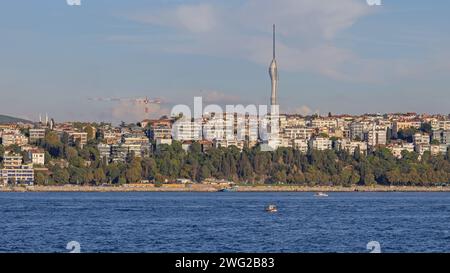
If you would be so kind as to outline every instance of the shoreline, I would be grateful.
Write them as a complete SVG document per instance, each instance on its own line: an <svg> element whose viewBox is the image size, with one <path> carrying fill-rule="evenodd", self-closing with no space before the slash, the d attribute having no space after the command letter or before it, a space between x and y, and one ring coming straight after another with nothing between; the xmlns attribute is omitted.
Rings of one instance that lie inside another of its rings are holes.
<svg viewBox="0 0 450 273"><path fill-rule="evenodd" d="M166 185L157 187L152 184L145 184L143 185L101 186L77 186L73 185L55 186L32 186L0 187L0 192L216 192L224 187L213 185L195 184L188 187L185 185ZM450 192L450 187L429 187L407 186L356 186L351 187L333 186L271 186L267 185L249 186L240 186L236 192Z"/></svg>

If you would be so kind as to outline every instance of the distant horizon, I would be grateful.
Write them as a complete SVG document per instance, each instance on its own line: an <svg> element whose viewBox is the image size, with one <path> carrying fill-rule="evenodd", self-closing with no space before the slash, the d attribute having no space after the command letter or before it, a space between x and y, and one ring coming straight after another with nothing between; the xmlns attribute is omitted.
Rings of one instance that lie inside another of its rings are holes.
<svg viewBox="0 0 450 273"><path fill-rule="evenodd" d="M77 122L84 123L104 123L116 125L124 122L127 124L136 124L145 120L157 120L162 118L165 116L170 119L175 117L168 115L162 115L158 117L149 118L145 118L140 120L131 121L127 122L124 121L114 122L102 120L59 120L58 117L49 116L49 119L54 119L56 123L73 123ZM450 113L428 113L406 112L393 112L389 113L365 113L359 114L337 113L331 113L332 117L347 116L356 117L378 115L382 116L387 115L400 115L415 114L419 116L425 115L434 116L449 117ZM280 114L282 115L295 116L293 115L304 117L312 117L317 115L322 118L328 117L328 113L315 113L304 115L306 114L290 113L285 113L281 112ZM39 119L34 120L20 117L21 116L14 116L0 113L0 118L4 117L9 118L17 119L21 119L29 121L33 123L39 123ZM0 124L2 124L1 119L0 120Z"/></svg>

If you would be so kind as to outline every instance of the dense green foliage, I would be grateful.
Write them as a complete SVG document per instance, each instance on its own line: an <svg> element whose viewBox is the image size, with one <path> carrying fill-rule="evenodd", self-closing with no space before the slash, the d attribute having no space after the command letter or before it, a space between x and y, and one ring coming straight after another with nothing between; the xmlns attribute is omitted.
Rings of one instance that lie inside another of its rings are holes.
<svg viewBox="0 0 450 273"><path fill-rule="evenodd" d="M192 144L189 151L185 152L179 142L175 142L171 145L161 145L148 157L140 158L130 155L124 163L108 163L101 159L94 139L82 148L69 146L64 140L60 141L57 135L51 132L38 144L46 150L48 159L47 164L51 172L50 176L42 173L36 174L37 184L50 183L97 184L110 183L114 184L135 183L144 180L158 182L173 181L180 177L199 182L209 178L221 179L244 183L281 183L315 185L337 185L348 186L357 184L366 185L382 184L387 185L435 185L450 182L450 154L435 156L425 153L420 160L418 154L404 151L402 160L395 158L387 148L370 151L368 155L360 154L357 149L353 155L343 151L328 150L324 151L310 151L306 154L291 148L281 148L273 152L261 152L258 146L251 149L245 148L242 152L235 147L225 148L212 148L205 152L201 152L201 146L197 143Z"/></svg>

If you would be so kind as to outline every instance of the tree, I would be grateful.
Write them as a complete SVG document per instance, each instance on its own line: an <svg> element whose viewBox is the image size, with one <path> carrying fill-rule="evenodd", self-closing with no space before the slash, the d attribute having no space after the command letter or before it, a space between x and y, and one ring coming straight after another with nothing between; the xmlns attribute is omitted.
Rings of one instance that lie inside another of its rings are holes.
<svg viewBox="0 0 450 273"><path fill-rule="evenodd" d="M439 140L435 139L431 140L430 144L434 145L438 145L441 144Z"/></svg>
<svg viewBox="0 0 450 273"><path fill-rule="evenodd" d="M53 173L52 177L54 182L58 184L65 184L69 183L70 176L68 171L67 170L62 168L56 167L56 168L53 172Z"/></svg>
<svg viewBox="0 0 450 273"><path fill-rule="evenodd" d="M106 182L106 176L102 168L98 168L94 170L93 175L93 182L98 185Z"/></svg>
<svg viewBox="0 0 450 273"><path fill-rule="evenodd" d="M211 177L211 172L207 165L203 165L201 168L200 173L199 181L203 181L203 180Z"/></svg>
<svg viewBox="0 0 450 273"><path fill-rule="evenodd" d="M141 162L139 158L134 158L127 166L126 172L125 173L125 177L128 183L137 183L141 181L141 177L142 169Z"/></svg>
<svg viewBox="0 0 450 273"><path fill-rule="evenodd" d="M422 123L422 124L419 130L430 135L432 132L432 128L431 123Z"/></svg>
<svg viewBox="0 0 450 273"><path fill-rule="evenodd" d="M238 167L239 171L239 177L246 181L252 178L254 172L251 164L248 158L248 156L246 152L243 152L239 161Z"/></svg>
<svg viewBox="0 0 450 273"><path fill-rule="evenodd" d="M402 129L398 131L397 135L398 139L401 139L409 142L413 142L413 135L418 132L420 131L413 127L409 127L411 128Z"/></svg>
<svg viewBox="0 0 450 273"><path fill-rule="evenodd" d="M21 147L16 144L14 144L9 146L5 149L8 151L10 151L15 154L21 154L22 150Z"/></svg>
<svg viewBox="0 0 450 273"><path fill-rule="evenodd" d="M359 144L357 147L356 145L353 156L356 161L359 161L361 158L361 152Z"/></svg>
<svg viewBox="0 0 450 273"><path fill-rule="evenodd" d="M64 146L62 142L60 140L56 132L48 132L41 143L41 145L44 149L48 151L51 156L55 158L60 158L64 156L63 152L64 150Z"/></svg>
<svg viewBox="0 0 450 273"><path fill-rule="evenodd" d="M37 172L35 176L35 183L38 185L45 185L47 182L48 181L48 177L45 173L41 172Z"/></svg>
<svg viewBox="0 0 450 273"><path fill-rule="evenodd" d="M1 143L0 146L0 161L4 160L3 159L4 153L5 153L5 149L3 145Z"/></svg>
<svg viewBox="0 0 450 273"><path fill-rule="evenodd" d="M92 140L95 139L95 130L93 126L89 125L84 128L84 132L88 133L87 134L87 138L88 140Z"/></svg>

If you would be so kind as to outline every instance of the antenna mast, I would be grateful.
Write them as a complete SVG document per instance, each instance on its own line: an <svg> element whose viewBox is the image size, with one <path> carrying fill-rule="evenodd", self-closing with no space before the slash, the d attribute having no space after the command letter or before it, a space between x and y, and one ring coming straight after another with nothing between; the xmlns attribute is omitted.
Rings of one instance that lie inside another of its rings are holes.
<svg viewBox="0 0 450 273"><path fill-rule="evenodd" d="M276 29L275 28L275 24L273 24L273 58L274 60L276 56L275 51L275 33Z"/></svg>

